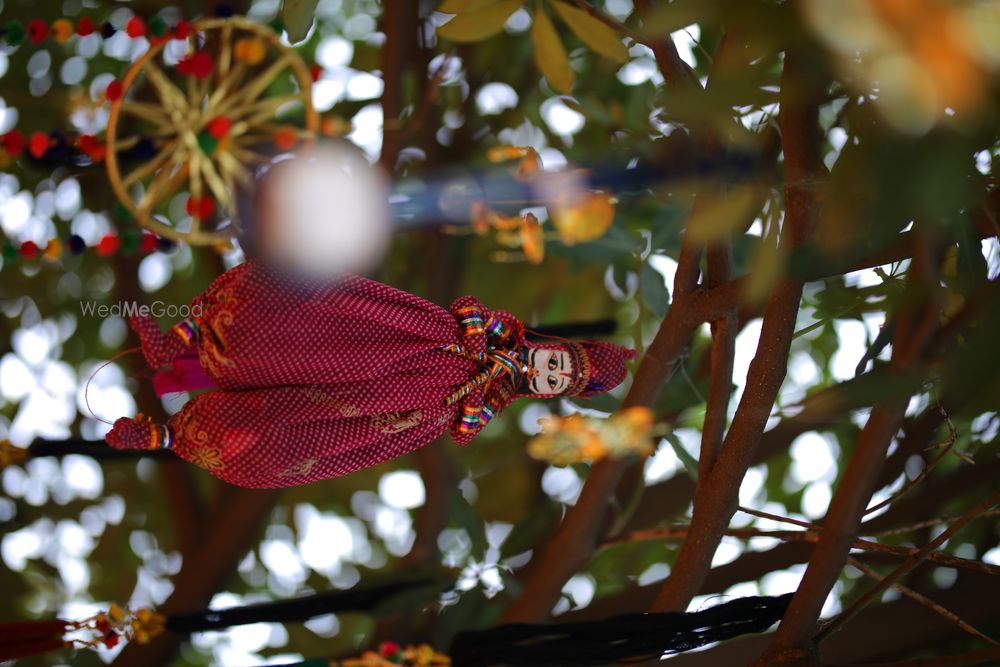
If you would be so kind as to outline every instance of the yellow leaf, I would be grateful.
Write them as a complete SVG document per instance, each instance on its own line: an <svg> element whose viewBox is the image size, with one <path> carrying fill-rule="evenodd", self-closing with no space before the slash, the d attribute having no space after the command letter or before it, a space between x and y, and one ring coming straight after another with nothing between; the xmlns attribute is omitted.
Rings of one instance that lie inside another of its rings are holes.
<svg viewBox="0 0 1000 667"><path fill-rule="evenodd" d="M568 245L595 240L605 233L614 220L616 200L610 193L599 192L589 193L567 204L560 203L551 209L553 223L564 243Z"/></svg>
<svg viewBox="0 0 1000 667"><path fill-rule="evenodd" d="M450 14L458 14L470 11L474 11L493 3L498 0L445 0L438 6L437 11Z"/></svg>
<svg viewBox="0 0 1000 667"><path fill-rule="evenodd" d="M582 10L563 2L558 1L551 4L563 20L584 43L594 51L619 63L626 63L629 59L629 53L620 36L614 29Z"/></svg>
<svg viewBox="0 0 1000 667"><path fill-rule="evenodd" d="M769 239L764 239L751 258L748 273L743 288L743 296L748 305L757 305L765 302L784 272L786 257L786 252L783 246L777 246Z"/></svg>
<svg viewBox="0 0 1000 667"><path fill-rule="evenodd" d="M570 94L574 80L574 73L570 66L569 61L558 34L543 7L539 6L534 15L531 35L535 51L534 55L536 63L554 90L564 94Z"/></svg>
<svg viewBox="0 0 1000 667"><path fill-rule="evenodd" d="M523 0L499 0L475 10L465 11L437 29L437 33L440 37L447 40L458 42L475 42L483 40L500 32L508 18L523 4Z"/></svg>
<svg viewBox="0 0 1000 667"><path fill-rule="evenodd" d="M530 212L525 215L520 232L522 249L529 263L537 265L542 263L544 259L544 236L537 218Z"/></svg>
<svg viewBox="0 0 1000 667"><path fill-rule="evenodd" d="M762 205L756 189L748 186L738 186L716 198L696 204L696 214L689 225L688 238L692 241L702 243L718 241L737 231L741 226L746 224L752 208Z"/></svg>

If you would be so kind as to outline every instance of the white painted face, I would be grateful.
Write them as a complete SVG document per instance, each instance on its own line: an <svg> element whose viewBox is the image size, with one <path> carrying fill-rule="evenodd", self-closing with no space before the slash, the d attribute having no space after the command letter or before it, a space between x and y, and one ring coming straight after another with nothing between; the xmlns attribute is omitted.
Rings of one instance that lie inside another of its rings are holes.
<svg viewBox="0 0 1000 667"><path fill-rule="evenodd" d="M536 394L560 394L566 391L571 384L572 372L570 357L566 351L535 348L530 348L527 357L530 376L528 386L530 392Z"/></svg>

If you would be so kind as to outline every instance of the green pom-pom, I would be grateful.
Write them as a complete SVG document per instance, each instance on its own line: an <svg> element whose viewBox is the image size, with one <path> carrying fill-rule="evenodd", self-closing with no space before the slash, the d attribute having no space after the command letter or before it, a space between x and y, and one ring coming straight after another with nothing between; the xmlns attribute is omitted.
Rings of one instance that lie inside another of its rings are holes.
<svg viewBox="0 0 1000 667"><path fill-rule="evenodd" d="M8 23L4 32L4 38L7 43L12 46L18 46L23 43L26 37L26 32L22 23L16 20L15 20Z"/></svg>
<svg viewBox="0 0 1000 667"><path fill-rule="evenodd" d="M4 239L2 247L2 256L4 261L7 262L11 261L17 258L19 254L18 248L8 239Z"/></svg>
<svg viewBox="0 0 1000 667"><path fill-rule="evenodd" d="M198 134L197 139L199 145L203 152L210 155L218 145L218 140L211 136L207 131L203 131Z"/></svg>
<svg viewBox="0 0 1000 667"><path fill-rule="evenodd" d="M120 202L115 202L112 207L112 211L115 216L119 219L125 221L132 221L132 216L126 207Z"/></svg>
<svg viewBox="0 0 1000 667"><path fill-rule="evenodd" d="M167 30L167 26L164 20L159 16L155 16L149 20L147 27L151 35L157 37L161 37L165 35Z"/></svg>
<svg viewBox="0 0 1000 667"><path fill-rule="evenodd" d="M122 245L123 252L128 253L132 253L139 247L141 234L139 230L133 228L129 228L122 231L119 235Z"/></svg>

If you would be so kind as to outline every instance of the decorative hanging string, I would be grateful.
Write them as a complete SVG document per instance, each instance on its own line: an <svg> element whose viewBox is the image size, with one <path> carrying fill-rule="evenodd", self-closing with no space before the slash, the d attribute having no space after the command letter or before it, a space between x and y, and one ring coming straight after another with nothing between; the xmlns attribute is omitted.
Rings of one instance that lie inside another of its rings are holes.
<svg viewBox="0 0 1000 667"><path fill-rule="evenodd" d="M450 653L454 667L487 667L498 665L517 667L577 667L655 661L665 655L686 651L744 634L763 632L782 617L793 594L776 597L752 597L740 598L699 611L683 613L628 614L593 622L541 624L511 624L485 630L460 632L451 646Z"/></svg>
<svg viewBox="0 0 1000 667"><path fill-rule="evenodd" d="M137 15L132 15L123 26L116 26L109 20L101 21L90 16L83 16L75 19L66 17L55 19L50 22L40 18L31 19L25 24L17 20L10 21L0 27L0 41L9 46L19 46L27 42L33 45L39 45L50 40L58 44L64 44L72 39L94 35L104 39L109 39L118 33L122 33L133 39L146 38L152 43L173 39L186 39L192 32L191 20L179 19L170 27L161 16L156 15L146 19ZM218 18L227 18L236 14L234 8L227 4L217 4L214 9L214 15ZM269 23L277 32L282 32L285 28L279 19Z"/></svg>
<svg viewBox="0 0 1000 667"><path fill-rule="evenodd" d="M488 629L460 632L453 641L448 656L423 647L402 647L388 642L358 658L339 660L313 659L296 665L334 665L342 667L436 666L473 667L576 667L649 661L745 634L763 632L780 619L791 600L792 593L777 597L752 597L740 598L695 612L631 614L583 623L515 624ZM109 611L81 621L49 620L0 624L0 661L74 647L114 646L124 639L145 642L165 631L185 634L261 622L300 622L319 615L352 611L373 611L404 594L408 600L421 588L430 599L450 584L426 572L406 573L343 591L331 591L293 599L179 615L161 615L149 609L131 610L112 605ZM83 629L83 637L70 636Z"/></svg>
<svg viewBox="0 0 1000 667"><path fill-rule="evenodd" d="M85 385L84 395L86 406L92 417L106 424L113 425L114 422L109 421L102 418L95 414L91 407L89 400L89 387L95 376L106 367L118 359L126 355L139 352L141 353L141 347L135 347L122 350L117 353L92 372Z"/></svg>
<svg viewBox="0 0 1000 667"><path fill-rule="evenodd" d="M101 645L111 648L123 641L133 640L144 643L164 632L187 634L263 622L301 622L320 615L350 612L375 612L383 605L402 595L409 597L422 590L429 600L454 584L435 573L424 570L395 574L345 590L335 590L297 598L256 604L220 610L208 610L185 614L163 615L149 609L131 610L112 603L108 611L80 621L57 619L0 623L0 662L70 648L95 648Z"/></svg>
<svg viewBox="0 0 1000 667"><path fill-rule="evenodd" d="M144 256L155 252L172 252L176 247L176 243L148 232L141 232L136 229L127 229L119 233L112 233L102 236L96 244L88 245L84 239L77 235L72 235L67 239L54 238L41 245L29 240L18 243L6 238L0 244L2 256L5 265L18 260L31 261L57 262L63 259L65 255L81 256L91 252L104 259L118 254L130 255L136 252Z"/></svg>

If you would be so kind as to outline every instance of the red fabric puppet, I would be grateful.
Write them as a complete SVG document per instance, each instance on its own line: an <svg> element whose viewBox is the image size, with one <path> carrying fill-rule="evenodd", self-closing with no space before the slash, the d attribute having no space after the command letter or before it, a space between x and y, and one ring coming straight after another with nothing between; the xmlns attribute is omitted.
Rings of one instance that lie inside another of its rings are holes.
<svg viewBox="0 0 1000 667"><path fill-rule="evenodd" d="M447 310L414 295L362 277L348 276L328 286L303 285L258 262L247 262L224 273L193 303L201 312L163 333L152 318L132 318L148 364L161 370L155 379L158 392L210 389L194 397L165 426L142 419L119 418L105 440L121 449L167 448L229 483L246 487L286 487L346 474L413 451L448 431L457 443L466 444L499 412L521 394L541 396L596 394L617 386L626 376L625 363L635 352L606 342L527 343L523 324L509 312L488 310L474 296L461 297Z"/></svg>

